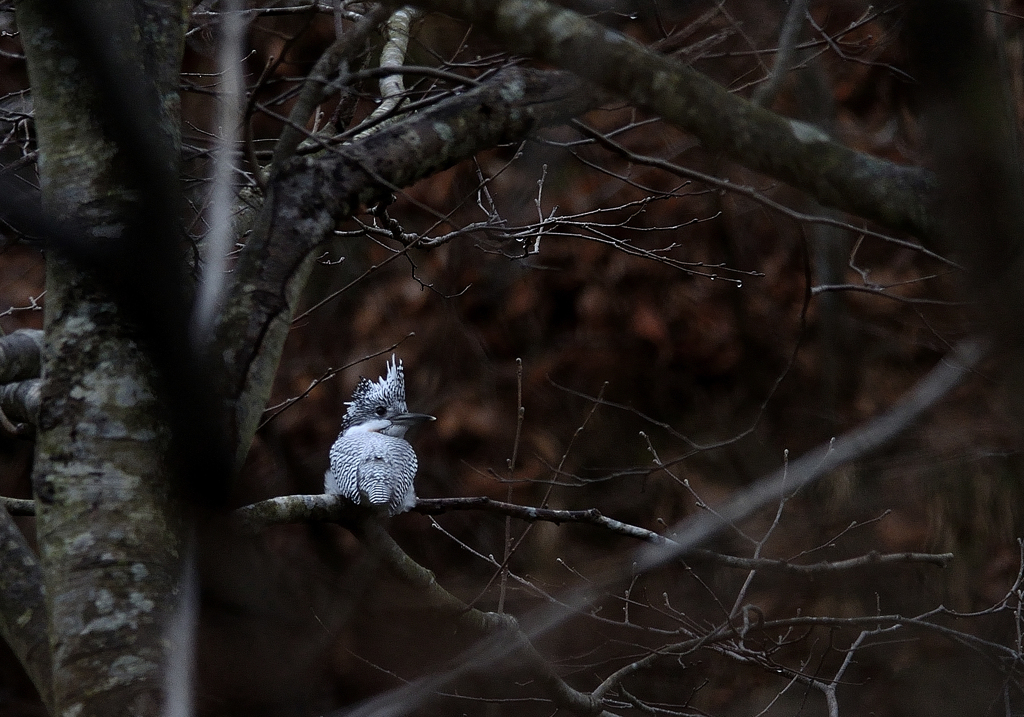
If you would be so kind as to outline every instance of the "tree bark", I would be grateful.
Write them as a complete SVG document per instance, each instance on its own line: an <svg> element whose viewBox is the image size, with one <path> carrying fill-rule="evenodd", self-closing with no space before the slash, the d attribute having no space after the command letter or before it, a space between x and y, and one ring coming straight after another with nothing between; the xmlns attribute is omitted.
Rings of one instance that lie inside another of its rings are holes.
<svg viewBox="0 0 1024 717"><path fill-rule="evenodd" d="M95 273L52 247L48 253L42 395L33 479L37 510L37 536L46 594L53 673L53 713L78 716L158 715L161 705L164 618L179 576L179 530L170 494L169 428L156 390L154 365L137 340L138 326ZM144 78L148 90L134 99L140 108L136 119L160 118L146 129L159 144L175 148L175 155L145 158L176 170L178 138L177 81L183 45L185 7L179 3L105 1L79 5L74 11L91 22L83 32L66 6L37 0L21 0L16 8L33 92L44 209L79 233L84 245L113 250L143 238L126 231L147 188L129 147L131 117L116 115L109 109L111 93L125 88L111 88L111 69L126 68Z"/></svg>

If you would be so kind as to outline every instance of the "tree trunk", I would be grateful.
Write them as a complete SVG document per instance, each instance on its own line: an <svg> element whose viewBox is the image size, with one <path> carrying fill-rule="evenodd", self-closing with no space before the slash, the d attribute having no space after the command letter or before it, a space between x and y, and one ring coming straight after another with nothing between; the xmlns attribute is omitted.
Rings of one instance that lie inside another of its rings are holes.
<svg viewBox="0 0 1024 717"><path fill-rule="evenodd" d="M37 535L46 592L53 674L54 713L62 715L146 715L159 713L165 615L179 577L180 532L170 496L170 431L155 388L153 363L140 346L127 309L112 297L95 273L51 246L48 254L42 401L33 477L37 508ZM97 67L102 68L104 48L91 47L66 6L33 0L22 0L17 9L33 92L45 212L71 225L87 244L117 247L138 207L140 192L117 127L112 127ZM156 90L159 129L169 146L179 146L176 80L182 51L184 7L172 2L153 6L110 1L79 7L99 26L110 27L107 48L114 48L125 67L142 68Z"/></svg>

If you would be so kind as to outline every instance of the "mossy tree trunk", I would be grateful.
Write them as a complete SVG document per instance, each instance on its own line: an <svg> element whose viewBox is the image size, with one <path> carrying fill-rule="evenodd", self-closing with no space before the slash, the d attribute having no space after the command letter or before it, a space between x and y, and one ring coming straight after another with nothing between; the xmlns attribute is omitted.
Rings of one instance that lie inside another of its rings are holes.
<svg viewBox="0 0 1024 717"><path fill-rule="evenodd" d="M160 712L165 617L180 573L180 535L170 494L170 431L158 399L153 361L139 345L136 321L97 276L65 253L51 250L47 257L43 390L33 476L37 508L37 535L46 599L52 667L53 713L63 715L148 715ZM23 0L17 9L34 99L44 211L73 227L83 242L117 247L119 242L145 240L128 236L129 218L139 214L140 192L123 139L109 119L109 98L96 74L103 51L81 39L82 30L60 4ZM173 152L158 161L176 165L178 140L177 86L186 9L180 3L111 2L88 4L83 10L115 27L108 41L126 67L140 68L155 92L139 98L161 119L152 129Z"/></svg>

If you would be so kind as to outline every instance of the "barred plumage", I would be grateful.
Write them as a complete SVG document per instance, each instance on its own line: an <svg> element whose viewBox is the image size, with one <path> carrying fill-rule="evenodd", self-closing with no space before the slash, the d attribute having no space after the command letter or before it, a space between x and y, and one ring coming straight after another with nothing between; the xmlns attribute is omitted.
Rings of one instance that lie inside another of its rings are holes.
<svg viewBox="0 0 1024 717"><path fill-rule="evenodd" d="M362 378L357 385L342 423L342 432L330 450L330 467L325 475L325 492L343 495L354 503L387 507L390 516L405 511L415 504L414 480L417 468L417 458L411 446L403 437L410 426L435 417L422 414L409 413L406 406L403 364L392 356L386 375L375 382Z"/></svg>
<svg viewBox="0 0 1024 717"><path fill-rule="evenodd" d="M330 453L331 467L327 474L325 492L342 494L354 502L388 506L389 515L393 515L407 510L415 504L414 479L417 468L417 458L410 444L403 439L384 435L378 432L364 432L349 436L341 435L334 444Z"/></svg>

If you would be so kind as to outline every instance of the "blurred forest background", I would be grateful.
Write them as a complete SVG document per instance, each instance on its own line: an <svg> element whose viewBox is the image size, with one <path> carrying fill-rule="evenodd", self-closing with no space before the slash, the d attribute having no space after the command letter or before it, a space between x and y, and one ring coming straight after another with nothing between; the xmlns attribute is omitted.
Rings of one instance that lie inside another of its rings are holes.
<svg viewBox="0 0 1024 717"><path fill-rule="evenodd" d="M394 202L340 223L313 271L288 339L268 409L231 498L233 508L281 495L321 493L328 452L358 376L377 378L392 352L405 362L409 408L438 417L409 437L420 459L417 492L422 499L473 496L553 509L590 510L671 538L672 528L795 458L887 410L979 324L980 308L955 254L818 203L805 193L744 167L652 114L609 97L579 122L540 130L523 143L492 148L395 194ZM754 715L828 714L828 685L846 715L1019 714L1023 709L1017 600L1022 500L1019 412L998 371L984 363L901 437L714 538L703 549L643 574L622 574L593 604L534 641L564 680L585 693L631 662L663 651L663 656L609 690L604 708L615 714ZM245 549L206 560L197 677L201 715L321 715L445 669L476 637L437 617L418 590L367 566L361 543L340 525L309 523L268 527ZM903 4L756 0L572 0L567 5L706 74L730 91L817 128L848 147L904 165L928 165L919 86L908 63ZM472 607L524 616L627 559L640 542L589 524L519 521L488 510L403 513L387 526L396 541L446 589ZM327 45L370 5L248 4L244 46L245 118L237 176L243 205L261 192L260 164L268 161L300 84ZM200 1L192 10L182 77L182 144L188 232L198 247L206 233L216 120L220 4ZM550 715L557 709L523 668L487 666L435 689L415 714ZM501 46L466 23L434 12L414 16L404 64L480 79L511 61ZM0 11L2 158L31 183L35 151L31 102L12 6ZM42 328L46 270L40 247L9 236L0 255L0 328ZM986 29L998 48L1017 123L1024 115L1024 2L986 2ZM342 101L325 101L306 129L355 129L380 105L379 77L368 73ZM0 494L30 498L31 439L3 435ZM44 714L13 656L4 654L0 674L0 715ZM404 103L435 101L460 89L450 76L407 73ZM904 552L954 555L952 559L868 561L848 569L796 572L785 567ZM384 30L367 42L353 69L378 66ZM782 33L791 4L803 8L787 40ZM720 554L782 562L729 564ZM789 64L777 72L781 35ZM864 622L878 614L908 619Z"/></svg>

